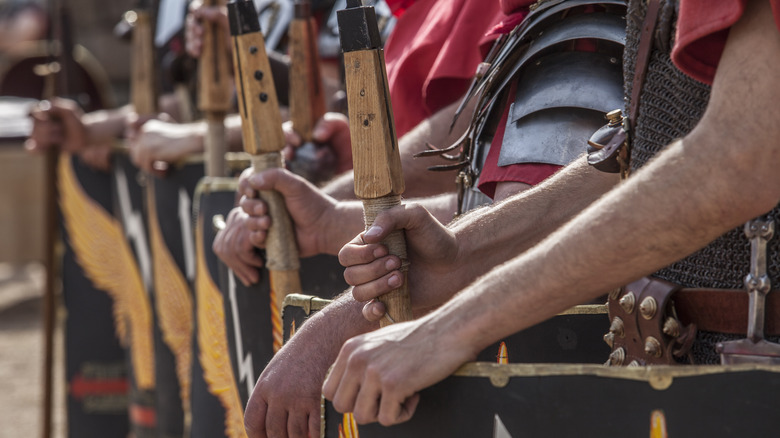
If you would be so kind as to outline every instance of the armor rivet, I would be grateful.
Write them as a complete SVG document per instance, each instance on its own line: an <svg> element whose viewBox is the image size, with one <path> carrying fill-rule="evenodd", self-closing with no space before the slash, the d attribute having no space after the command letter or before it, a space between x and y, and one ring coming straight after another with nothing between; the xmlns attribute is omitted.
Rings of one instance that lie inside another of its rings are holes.
<svg viewBox="0 0 780 438"><path fill-rule="evenodd" d="M645 340L645 351L648 355L656 357L660 357L662 353L661 349L661 345L659 341L655 338L651 336Z"/></svg>
<svg viewBox="0 0 780 438"><path fill-rule="evenodd" d="M621 290L620 288L616 288L609 292L609 299L612 300L617 300L621 292Z"/></svg>
<svg viewBox="0 0 780 438"><path fill-rule="evenodd" d="M640 303L639 310L640 314L646 319L648 320L652 319L655 315L657 310L657 304L656 300L652 297L647 297Z"/></svg>
<svg viewBox="0 0 780 438"><path fill-rule="evenodd" d="M624 329L624 323L622 319L618 317L614 317L612 321L610 327L609 332L614 334L622 338L625 336Z"/></svg>
<svg viewBox="0 0 780 438"><path fill-rule="evenodd" d="M633 312L635 304L635 297L634 293L630 291L622 297L619 301L620 305L626 313L630 314Z"/></svg>
<svg viewBox="0 0 780 438"><path fill-rule="evenodd" d="M615 334L610 332L610 333L605 334L603 338L606 344L611 348L613 347L615 336Z"/></svg>
<svg viewBox="0 0 780 438"><path fill-rule="evenodd" d="M639 367L641 366L638 361L634 360L633 360L626 366L629 367Z"/></svg>
<svg viewBox="0 0 780 438"><path fill-rule="evenodd" d="M539 60L535 62L536 67L537 66L540 66L541 64L541 60Z"/></svg>
<svg viewBox="0 0 780 438"><path fill-rule="evenodd" d="M622 122L623 117L622 114L622 110L618 109L614 110L613 110L606 114L606 117L609 122L610 125L616 125Z"/></svg>
<svg viewBox="0 0 780 438"><path fill-rule="evenodd" d="M663 328L663 333L667 335L675 338L680 335L680 326L679 322L675 319L669 316L664 323Z"/></svg>
<svg viewBox="0 0 780 438"><path fill-rule="evenodd" d="M622 347L613 351L610 355L610 361L611 365L619 366L623 365L625 358L625 351Z"/></svg>
<svg viewBox="0 0 780 438"><path fill-rule="evenodd" d="M365 96L365 89L361 89L359 95L360 93L361 98L363 96Z"/></svg>
<svg viewBox="0 0 780 438"><path fill-rule="evenodd" d="M615 64L619 63L618 62L618 59L614 57L611 57L610 59L610 63Z"/></svg>

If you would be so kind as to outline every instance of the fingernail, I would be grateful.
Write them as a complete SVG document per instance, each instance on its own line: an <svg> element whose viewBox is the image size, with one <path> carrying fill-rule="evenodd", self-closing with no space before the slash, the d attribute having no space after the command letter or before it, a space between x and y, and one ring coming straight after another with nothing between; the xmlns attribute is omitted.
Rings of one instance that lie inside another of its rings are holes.
<svg viewBox="0 0 780 438"><path fill-rule="evenodd" d="M374 250L373 254L375 258L379 258L384 256L385 254L386 256L386 252L385 248L381 246Z"/></svg>
<svg viewBox="0 0 780 438"><path fill-rule="evenodd" d="M261 205L257 205L253 210L255 216L259 216L263 214L263 209Z"/></svg>
<svg viewBox="0 0 780 438"><path fill-rule="evenodd" d="M373 306L372 309L372 313L376 316L382 316L383 314L382 310L376 306Z"/></svg>
<svg viewBox="0 0 780 438"><path fill-rule="evenodd" d="M320 125L317 125L312 132L312 137L319 140L323 140L323 138L326 134L326 131L324 127Z"/></svg>
<svg viewBox="0 0 780 438"><path fill-rule="evenodd" d="M399 274L393 274L388 280L388 285L391 287L395 288L400 287L402 283L401 278Z"/></svg>
<svg viewBox="0 0 780 438"><path fill-rule="evenodd" d="M393 270L398 268L398 264L397 260L393 259L389 259L385 264L386 269L389 271Z"/></svg>
<svg viewBox="0 0 780 438"><path fill-rule="evenodd" d="M381 227L377 226L372 226L365 232L364 236L367 237L376 237L382 234L383 230Z"/></svg>

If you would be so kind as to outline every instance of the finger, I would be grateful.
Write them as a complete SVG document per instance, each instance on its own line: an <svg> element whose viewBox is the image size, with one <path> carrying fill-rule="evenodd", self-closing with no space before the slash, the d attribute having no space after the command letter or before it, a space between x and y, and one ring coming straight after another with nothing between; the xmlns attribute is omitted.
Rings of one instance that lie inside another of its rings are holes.
<svg viewBox="0 0 780 438"><path fill-rule="evenodd" d="M370 300L363 306L362 313L365 319L370 322L376 322L382 319L387 311L386 307L381 301L375 300Z"/></svg>
<svg viewBox="0 0 780 438"><path fill-rule="evenodd" d="M251 216L263 216L268 213L267 204L262 200L258 198L251 198L244 196L240 200L239 204L244 212Z"/></svg>
<svg viewBox="0 0 780 438"><path fill-rule="evenodd" d="M282 126L285 137L286 144L291 146L296 147L300 146L302 142L300 135L294 131L291 120L290 121L284 122Z"/></svg>
<svg viewBox="0 0 780 438"><path fill-rule="evenodd" d="M277 438L284 438L288 436L287 433L288 413L286 409L273 406L270 406L266 415L266 432L269 437Z"/></svg>
<svg viewBox="0 0 780 438"><path fill-rule="evenodd" d="M367 244L363 243L363 236L361 234L348 243L339 251L338 257L340 265L347 267L370 263L388 254L388 250L385 245L377 243Z"/></svg>
<svg viewBox="0 0 780 438"><path fill-rule="evenodd" d="M352 286L356 286L368 283L376 280L400 268L401 264L400 260L397 256L389 255L375 260L369 263L347 267L344 272L345 281Z"/></svg>
<svg viewBox="0 0 780 438"><path fill-rule="evenodd" d="M358 424L367 424L377 421L377 417L379 410L379 401L381 393L379 385L379 375L366 375L360 388L356 398L353 413L355 419Z"/></svg>
<svg viewBox="0 0 780 438"><path fill-rule="evenodd" d="M265 216L254 217L250 217L246 220L245 225L247 230L251 232L266 231L271 227L271 220L270 216L265 215Z"/></svg>
<svg viewBox="0 0 780 438"><path fill-rule="evenodd" d="M384 426L389 426L401 423L409 420L413 415L419 403L420 398L419 394L415 394L405 400L401 403L394 399L387 397L383 394L382 400L379 411L378 422ZM386 404L385 399L390 399Z"/></svg>
<svg viewBox="0 0 780 438"><path fill-rule="evenodd" d="M334 370L326 383L327 384L331 381L330 377L334 376L333 372L337 372L338 381L333 381L327 388L329 392L322 391L328 398L327 393L333 394L331 400L334 407L338 412L342 413L353 412L355 405L355 401L359 391L364 376L365 362L361 354L354 351L354 346L359 344L358 338L353 338L345 343L334 366Z"/></svg>
<svg viewBox="0 0 780 438"><path fill-rule="evenodd" d="M249 438L267 438L265 431L265 424L268 405L257 392L253 392L245 409L244 420L245 429Z"/></svg>
<svg viewBox="0 0 780 438"><path fill-rule="evenodd" d="M309 416L307 412L292 411L288 413L287 428L288 436L292 438L306 438L308 430L308 418Z"/></svg>
<svg viewBox="0 0 780 438"><path fill-rule="evenodd" d="M253 271L255 270L250 267L254 267L261 268L263 265L263 259L255 252L255 248L248 241L247 243L248 248L239 252L239 257L243 263L247 265Z"/></svg>
<svg viewBox="0 0 780 438"><path fill-rule="evenodd" d="M310 412L308 418L308 438L320 438L320 427L321 421L319 412Z"/></svg>
<svg viewBox="0 0 780 438"><path fill-rule="evenodd" d="M254 231L249 234L249 241L254 247L263 249L265 247L267 236L267 231Z"/></svg>
<svg viewBox="0 0 780 438"><path fill-rule="evenodd" d="M252 277L252 270L237 261L233 260L233 263L228 265L231 269L235 275L244 286L249 287L253 284L256 283L256 279Z"/></svg>
<svg viewBox="0 0 780 438"><path fill-rule="evenodd" d="M398 271L394 271L384 276L383 276L376 280L357 285L352 288L352 295L355 300L361 302L365 302L382 296L400 287L403 283L403 275Z"/></svg>

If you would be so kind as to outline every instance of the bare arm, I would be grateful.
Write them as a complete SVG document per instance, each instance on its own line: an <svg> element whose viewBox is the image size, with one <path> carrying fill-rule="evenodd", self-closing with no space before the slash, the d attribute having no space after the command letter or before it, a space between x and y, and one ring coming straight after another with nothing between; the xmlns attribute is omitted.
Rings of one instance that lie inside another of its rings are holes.
<svg viewBox="0 0 780 438"><path fill-rule="evenodd" d="M417 391L446 377L466 360L473 359L481 348L501 337L533 325L578 302L649 273L692 252L732 228L771 209L780 200L780 143L779 87L775 80L780 64L780 34L773 24L771 11L767 2L750 2L743 17L731 31L715 78L709 107L696 129L682 141L675 142L644 168L533 249L492 271L454 298L449 304L417 321L391 326L392 331L382 330L350 340L344 346L324 387L324 395L348 410L358 400L382 399L381 409L376 404L360 409L364 421L378 420L386 425L409 419L415 407L406 403ZM434 353L436 366L425 369L409 358L424 350L427 364ZM400 347L406 352L401 360L380 360L399 356ZM391 369L392 378L376 379ZM437 339L434 349L426 339Z"/></svg>
<svg viewBox="0 0 780 438"><path fill-rule="evenodd" d="M493 205L469 213L454 222L446 230L440 223L436 223L426 210L413 206L399 207L379 216L375 222L375 229L353 240L340 252L340 261L346 266L345 277L354 287L355 298L366 301L395 288L402 277L396 269L401 264L395 256L376 257L375 252L380 241L392 230L405 228L410 264L408 281L414 304L427 307L438 305L491 269L530 248L584 209L617 183L617 175L600 172L587 165L583 156L541 184Z"/></svg>

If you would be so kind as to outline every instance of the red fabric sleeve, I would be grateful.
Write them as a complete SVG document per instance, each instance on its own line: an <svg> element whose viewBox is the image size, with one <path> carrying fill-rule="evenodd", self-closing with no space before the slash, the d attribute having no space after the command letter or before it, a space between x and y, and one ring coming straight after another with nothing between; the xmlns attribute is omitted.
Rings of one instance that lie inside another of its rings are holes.
<svg viewBox="0 0 780 438"><path fill-rule="evenodd" d="M480 47L484 34L503 18L498 1L470 0L419 0L407 8L399 19L385 47L385 53L389 86L397 135L401 137L419 123L439 110L462 97L485 54L484 46Z"/></svg>
<svg viewBox="0 0 780 438"><path fill-rule="evenodd" d="M671 55L674 62L681 70L693 78L708 84L711 84L731 27L738 21L744 11L747 0L719 0L715 2L711 0L681 0L677 25L676 43ZM780 30L780 0L770 0L775 20Z"/></svg>
<svg viewBox="0 0 780 438"><path fill-rule="evenodd" d="M498 166L498 161L508 118L510 103L507 103L493 139L484 165L479 177L479 189L490 198L494 197L496 187L499 182L520 182L534 186L541 182L559 170L561 166L543 163L524 163L505 166ZM515 95L515 84L510 89L510 97Z"/></svg>

